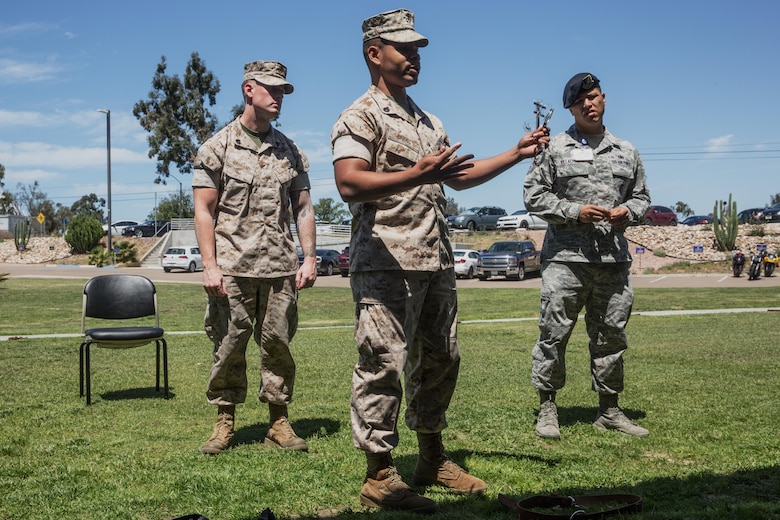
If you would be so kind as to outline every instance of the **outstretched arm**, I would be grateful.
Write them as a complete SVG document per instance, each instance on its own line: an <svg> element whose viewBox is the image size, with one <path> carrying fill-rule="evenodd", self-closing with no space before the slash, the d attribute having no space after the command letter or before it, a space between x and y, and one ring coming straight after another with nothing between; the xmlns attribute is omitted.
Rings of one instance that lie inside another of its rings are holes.
<svg viewBox="0 0 780 520"><path fill-rule="evenodd" d="M494 178L524 159L532 157L544 146L549 143L549 128L542 126L533 131L526 134L522 137L515 147L493 157L472 161L473 167L464 170L462 175L443 181L446 185L456 190L461 190L477 186Z"/></svg>

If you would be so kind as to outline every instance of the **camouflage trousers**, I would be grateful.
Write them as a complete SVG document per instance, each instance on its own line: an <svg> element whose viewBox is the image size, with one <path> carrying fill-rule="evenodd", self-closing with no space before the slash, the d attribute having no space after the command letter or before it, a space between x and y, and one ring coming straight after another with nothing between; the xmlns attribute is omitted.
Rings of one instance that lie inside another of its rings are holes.
<svg viewBox="0 0 780 520"><path fill-rule="evenodd" d="M397 423L402 396L401 375L403 371L406 396L405 422L410 429L423 433L441 432L447 425L445 416L455 388L460 364L460 357L457 339L457 299L454 269L435 272L388 271L352 273L351 282L356 308L355 336L359 357L353 373L351 408L353 442L358 449L373 453L390 452L398 443Z"/></svg>
<svg viewBox="0 0 780 520"><path fill-rule="evenodd" d="M294 276L271 279L250 278L226 276L227 297L209 297L205 320L205 331L214 344L213 364L209 377L206 396L210 404L227 405L245 402L247 393L247 373L246 350L251 335L260 347L260 371L261 381L258 400L275 404L288 404L292 399L296 368L289 345L297 329L298 320L297 297Z"/></svg>
<svg viewBox="0 0 780 520"><path fill-rule="evenodd" d="M546 262L543 266L539 325L540 336L532 351L532 385L537 389L550 392L557 391L564 386L566 378L565 356L567 345L581 310L586 309L585 320L589 343L592 389L602 394L615 394L622 391L624 375L623 354L627 348L626 327L632 310L633 294L629 279L630 262L611 264L601 264L566 262Z"/></svg>

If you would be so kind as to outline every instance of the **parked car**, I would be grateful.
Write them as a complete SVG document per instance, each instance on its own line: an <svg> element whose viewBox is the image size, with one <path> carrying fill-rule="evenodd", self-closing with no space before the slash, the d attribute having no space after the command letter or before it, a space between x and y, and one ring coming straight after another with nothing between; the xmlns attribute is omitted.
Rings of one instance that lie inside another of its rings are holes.
<svg viewBox="0 0 780 520"><path fill-rule="evenodd" d="M297 253L298 254L299 266L303 264L304 256L302 251L299 247ZM318 273L319 273L321 266L322 259L318 254L316 257L316 268Z"/></svg>
<svg viewBox="0 0 780 520"><path fill-rule="evenodd" d="M643 221L645 225L661 226L666 225L677 226L677 215L672 209L662 206L654 205L649 207L644 217Z"/></svg>
<svg viewBox="0 0 780 520"><path fill-rule="evenodd" d="M690 225L711 224L712 222L712 218L708 216L704 215L695 215L685 218L680 224L686 225Z"/></svg>
<svg viewBox="0 0 780 520"><path fill-rule="evenodd" d="M479 258L479 252L472 249L453 249L454 258L455 272L456 277L464 277L471 280L475 275L476 271L477 262Z"/></svg>
<svg viewBox="0 0 780 520"><path fill-rule="evenodd" d="M760 219L760 215L762 211L762 208L752 208L738 212L738 221L740 224L749 223L757 223Z"/></svg>
<svg viewBox="0 0 780 520"><path fill-rule="evenodd" d="M125 227L122 233L123 236L148 237L159 236L169 231L170 229L170 223L166 220L147 220L142 223Z"/></svg>
<svg viewBox="0 0 780 520"><path fill-rule="evenodd" d="M349 276L350 259L349 250L349 245L339 254L338 261L339 259L339 270L342 277L345 277Z"/></svg>
<svg viewBox="0 0 780 520"><path fill-rule="evenodd" d="M497 229L516 229L520 228L525 229L547 229L549 223L537 216L532 214L526 210L518 210L509 215L500 217L497 221Z"/></svg>
<svg viewBox="0 0 780 520"><path fill-rule="evenodd" d="M162 256L161 264L165 272L169 272L174 268L186 270L192 272L203 269L202 259L199 247L195 246L179 246L168 248Z"/></svg>
<svg viewBox="0 0 780 520"><path fill-rule="evenodd" d="M337 250L329 249L316 249L316 253L319 259L318 262L318 273L329 276L340 270L339 265L339 253Z"/></svg>
<svg viewBox="0 0 780 520"><path fill-rule="evenodd" d="M119 221L115 221L111 226L112 235L122 235L124 229L128 226L138 226L139 222L131 220L123 220ZM104 234L108 234L108 224L103 224L103 230Z"/></svg>
<svg viewBox="0 0 780 520"><path fill-rule="evenodd" d="M480 256L477 263L477 275L482 282L493 276L504 276L508 279L523 280L528 272L541 270L540 252L536 250L533 241L501 241L494 243L484 252Z"/></svg>
<svg viewBox="0 0 780 520"><path fill-rule="evenodd" d="M471 208L457 215L452 221L452 227L460 229L467 229L473 231L479 229L496 229L498 219L503 216L506 216L506 212L503 208L488 206Z"/></svg>
<svg viewBox="0 0 780 520"><path fill-rule="evenodd" d="M765 221L771 223L780 221L780 202L764 209L760 212L759 218Z"/></svg>

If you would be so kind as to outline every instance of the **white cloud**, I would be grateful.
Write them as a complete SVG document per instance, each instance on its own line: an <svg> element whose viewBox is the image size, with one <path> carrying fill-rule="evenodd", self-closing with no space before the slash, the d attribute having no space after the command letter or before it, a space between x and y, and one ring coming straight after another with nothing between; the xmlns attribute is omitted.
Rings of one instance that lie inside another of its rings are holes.
<svg viewBox="0 0 780 520"><path fill-rule="evenodd" d="M36 82L54 79L60 75L64 68L50 59L45 62L27 62L10 59L0 59L0 84L10 84Z"/></svg>
<svg viewBox="0 0 780 520"><path fill-rule="evenodd" d="M0 155L6 168L38 168L42 167L62 169L73 169L106 165L107 151L105 147L75 147L61 146L37 142L28 142L18 143L0 142ZM151 161L145 154L123 148L111 148L111 163L146 163Z"/></svg>
<svg viewBox="0 0 780 520"><path fill-rule="evenodd" d="M730 145L730 141L733 139L734 135L732 133L727 135L710 139L707 142L707 151L714 153L727 151L727 149Z"/></svg>
<svg viewBox="0 0 780 520"><path fill-rule="evenodd" d="M4 178L5 189L9 191L15 191L17 184L20 183L24 185L31 184L36 181L43 185L45 181L61 179L61 175L55 172L39 169L20 170L8 169Z"/></svg>
<svg viewBox="0 0 780 520"><path fill-rule="evenodd" d="M55 27L53 25L40 23L20 23L13 25L6 25L0 24L0 37L18 37L22 35L37 34L47 32Z"/></svg>

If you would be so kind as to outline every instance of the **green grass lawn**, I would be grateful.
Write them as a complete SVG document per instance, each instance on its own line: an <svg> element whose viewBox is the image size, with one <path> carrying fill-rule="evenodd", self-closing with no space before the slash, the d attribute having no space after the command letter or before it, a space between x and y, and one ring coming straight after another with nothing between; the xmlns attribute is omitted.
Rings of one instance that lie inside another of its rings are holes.
<svg viewBox="0 0 780 520"><path fill-rule="evenodd" d="M620 401L628 415L652 433L640 440L592 428L598 399L590 389L586 335L580 323L569 346L567 387L558 396L562 441L544 441L533 435L537 398L530 384L530 352L538 332L535 321L477 322L497 318L534 318L538 312L538 289L460 289L462 370L443 439L451 457L487 482L490 489L482 499L457 497L432 487L424 492L442 507L435 519L513 519L515 515L498 504L497 495L637 493L644 497L644 512L636 519L780 519L780 357L780 313L711 314L664 317L634 316L629 325L630 348L626 357L627 387ZM310 453L276 451L261 444L268 425L267 410L253 397L237 411L237 445L218 457L203 457L198 448L210 433L217 412L204 401L211 348L204 334L169 334L172 399L164 400L154 390L154 358L152 346L124 351L93 350L93 405L87 408L78 394L78 337L16 339L0 343L0 368L4 396L0 409L0 519L165 519L198 511L212 520L254 520L266 506L280 518L416 518L412 515L364 509L357 500L364 470L364 456L352 446L349 419L351 373L356 357L351 328L353 312L349 289L315 288L301 292L301 329L292 344L298 367L295 401L290 408L294 429L309 442ZM13 279L0 283L0 336L79 333L82 280ZM780 295L775 287L741 289L637 289L635 311L780 306ZM206 299L199 285L157 283L163 324L167 332L200 331ZM401 442L394 455L402 475L410 478L416 455L415 435L400 423ZM257 348L250 348L250 396L259 388Z"/></svg>

